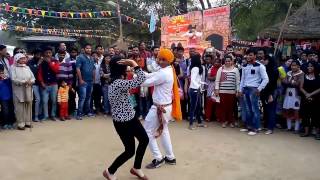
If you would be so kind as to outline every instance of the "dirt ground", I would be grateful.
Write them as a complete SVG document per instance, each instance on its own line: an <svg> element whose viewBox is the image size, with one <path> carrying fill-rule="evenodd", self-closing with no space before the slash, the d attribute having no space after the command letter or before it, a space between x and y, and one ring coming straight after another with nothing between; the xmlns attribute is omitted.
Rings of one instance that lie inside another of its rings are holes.
<svg viewBox="0 0 320 180"><path fill-rule="evenodd" d="M177 158L177 166L166 165L158 169L152 170L143 169L145 173L151 180L320 180L320 142L310 138L304 139L290 133L278 131L273 135L267 136L262 133L252 138L236 129L223 129L214 123L210 123L208 128L191 131L187 129L187 123L172 123L170 127L175 154ZM32 131L0 131L0 180L6 180L103 180L102 173L105 167L111 163L117 155L123 151L123 147L114 129L110 118L99 117L92 119L86 119L82 121L54 122L37 123ZM129 174L129 170L133 163L132 159L117 171L118 180L132 180L137 179ZM143 164L149 163L152 159L148 148Z"/></svg>

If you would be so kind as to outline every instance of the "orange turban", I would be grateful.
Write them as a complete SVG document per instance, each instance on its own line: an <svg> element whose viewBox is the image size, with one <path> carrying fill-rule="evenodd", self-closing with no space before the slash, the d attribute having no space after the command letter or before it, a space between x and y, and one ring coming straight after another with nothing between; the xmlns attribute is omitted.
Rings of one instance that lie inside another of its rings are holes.
<svg viewBox="0 0 320 180"><path fill-rule="evenodd" d="M175 120L180 121L182 120L182 116L180 100L179 88L178 84L178 80L176 74L175 69L172 65L174 79L173 88L173 93L172 110L172 116ZM174 60L174 55L169 49L165 49L161 48L158 54L158 58L164 59L165 60L172 64Z"/></svg>
<svg viewBox="0 0 320 180"><path fill-rule="evenodd" d="M158 54L158 58L164 59L170 63L171 64L174 60L174 54L168 49L161 48Z"/></svg>

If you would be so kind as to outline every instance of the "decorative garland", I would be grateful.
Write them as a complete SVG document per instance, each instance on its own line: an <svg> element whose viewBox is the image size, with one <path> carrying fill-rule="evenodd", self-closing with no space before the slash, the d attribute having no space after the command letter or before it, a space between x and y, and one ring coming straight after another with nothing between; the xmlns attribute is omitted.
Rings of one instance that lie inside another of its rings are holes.
<svg viewBox="0 0 320 180"><path fill-rule="evenodd" d="M79 32L92 32L96 31L99 32L103 30L81 30L61 29L55 29L37 28L33 28L29 27L21 26L14 25L0 24L0 30L8 31L23 32L40 34L45 35L61 36L76 37L96 38L101 38L117 40L117 38L116 37L101 35L83 34ZM130 39L126 39L126 40L131 42L135 42L135 40ZM112 35L118 35L113 33Z"/></svg>
<svg viewBox="0 0 320 180"><path fill-rule="evenodd" d="M117 17L115 12L109 11L90 11L68 12L64 12L50 11L35 9L22 7L12 6L8 4L2 3L0 5L0 11L4 10L8 13L12 13L21 14L38 17L54 18L67 19L108 19L115 18ZM121 14L121 19L127 22L149 28L150 24L145 22L123 14ZM162 28L158 27L157 27L159 31Z"/></svg>

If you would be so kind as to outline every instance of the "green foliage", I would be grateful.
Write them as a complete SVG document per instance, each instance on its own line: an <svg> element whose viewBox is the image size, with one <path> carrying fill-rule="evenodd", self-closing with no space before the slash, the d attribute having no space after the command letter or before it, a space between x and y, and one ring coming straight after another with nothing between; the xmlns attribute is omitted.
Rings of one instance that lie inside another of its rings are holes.
<svg viewBox="0 0 320 180"><path fill-rule="evenodd" d="M307 0L221 0L219 4L230 4L232 9L231 16L234 30L236 31L236 35L241 39L248 40L255 40L259 32L266 28L283 21L287 13L290 3L294 3L291 12L293 12L303 5ZM315 0L316 3L320 4L320 0Z"/></svg>

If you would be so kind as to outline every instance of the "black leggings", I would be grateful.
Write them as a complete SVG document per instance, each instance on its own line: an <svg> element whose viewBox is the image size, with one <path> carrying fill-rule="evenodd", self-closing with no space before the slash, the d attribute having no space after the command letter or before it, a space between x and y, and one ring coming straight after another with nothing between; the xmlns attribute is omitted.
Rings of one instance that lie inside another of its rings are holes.
<svg viewBox="0 0 320 180"><path fill-rule="evenodd" d="M313 127L320 128L320 123L318 119L318 104L317 100L316 100L309 102L304 98L303 98L301 103L300 114L300 115L302 119L302 126L305 128L311 128Z"/></svg>
<svg viewBox="0 0 320 180"><path fill-rule="evenodd" d="M125 151L120 155L119 155L108 169L109 173L114 174L117 170L118 168L135 155L135 137L138 139L139 143L136 153L134 164L134 168L137 169L141 169L141 166L144 155L149 142L149 139L146 132L144 128L140 122L137 118L135 118L131 120L126 122L118 122L112 121L114 122L114 126L122 142L125 147Z"/></svg>

